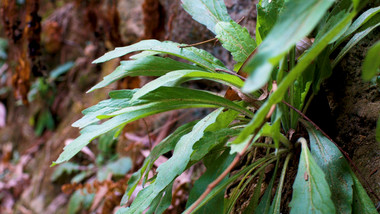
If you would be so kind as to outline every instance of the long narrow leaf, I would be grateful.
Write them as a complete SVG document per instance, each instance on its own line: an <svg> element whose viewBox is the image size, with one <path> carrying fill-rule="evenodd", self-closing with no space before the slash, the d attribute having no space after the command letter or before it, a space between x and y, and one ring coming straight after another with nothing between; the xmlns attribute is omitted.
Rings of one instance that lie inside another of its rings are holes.
<svg viewBox="0 0 380 214"><path fill-rule="evenodd" d="M209 53L203 50L195 48L196 47L180 48L181 44L176 43L167 41L161 42L157 40L144 40L129 46L117 48L114 50L107 53L101 57L92 62L95 63L99 63L103 62L126 55L126 54L138 51L144 51L146 50L173 55L185 59L211 71L215 71L215 68L220 68L225 69L223 63Z"/></svg>
<svg viewBox="0 0 380 214"><path fill-rule="evenodd" d="M183 135L185 135L190 132L193 128L197 121L194 121L181 126L172 133L172 134L167 137L154 147L148 157L145 158L143 165L139 170L132 175L128 182L128 186L126 191L121 201L121 205L126 204L137 186L146 173L146 172L150 171L155 161L162 155L174 149L177 143Z"/></svg>
<svg viewBox="0 0 380 214"><path fill-rule="evenodd" d="M140 109L142 105L151 106L155 106L163 108L168 105L178 105L178 108L187 106L186 108L199 107L203 105L205 106L212 107L210 106L225 107L237 111L249 116L253 116L253 113L237 104L229 100L224 98L205 91L191 89L179 87L160 87L152 92L145 95L141 97L139 105L124 108L120 110L104 116L98 117L101 118L106 118L135 111L136 109Z"/></svg>
<svg viewBox="0 0 380 214"><path fill-rule="evenodd" d="M278 158L275 167L274 172L270 181L266 189L256 210L254 211L257 213L264 214L268 214L270 208L271 194L273 188L274 182L277 176L277 172L279 165L279 160Z"/></svg>
<svg viewBox="0 0 380 214"><path fill-rule="evenodd" d="M167 161L159 166L157 170L158 173L155 181L138 194L127 213L131 213L131 214L143 212L151 203L161 191L165 188L179 175L185 170L190 160L190 157L193 151L192 147L203 135L206 128L215 122L217 116L221 113L223 109L222 108L215 111L207 116L196 124L191 132L185 135L183 135L177 144L173 152L173 156Z"/></svg>
<svg viewBox="0 0 380 214"><path fill-rule="evenodd" d="M95 105L82 111L84 115L82 118L75 122L72 126L82 128L89 125L100 121L97 117L101 115L106 115L126 107L131 106L130 100L135 92L137 91L135 90L121 90L117 91L114 91L112 94L113 98L106 100L102 101Z"/></svg>
<svg viewBox="0 0 380 214"><path fill-rule="evenodd" d="M233 110L227 110L219 115L215 123L207 128L204 135L193 147L194 152L191 157L191 161L198 161L210 152L214 148L221 144L226 142L224 142L228 137L234 136L238 134L239 130L236 130L227 128L236 118L239 114Z"/></svg>
<svg viewBox="0 0 380 214"><path fill-rule="evenodd" d="M362 73L362 79L366 81L370 81L380 70L380 62L379 58L380 54L380 41L379 41L373 45L368 51L365 59L364 60L362 68L363 72Z"/></svg>
<svg viewBox="0 0 380 214"><path fill-rule="evenodd" d="M133 106L127 107L112 113L111 115L98 115L97 118L102 119L113 117L113 118L101 124L88 126L81 131L81 135L68 145L64 149L57 160L54 164L61 163L70 159L95 138L114 129L119 129L129 123L147 116L167 111L184 108L215 108L220 106L229 108L247 115L252 115L253 113L242 107L222 97L209 93L196 90L181 88L171 88L161 87L154 92L144 96L145 102L146 103Z"/></svg>
<svg viewBox="0 0 380 214"><path fill-rule="evenodd" d="M342 58L347 54L349 50L353 47L366 36L376 28L379 26L380 26L380 14L377 14L368 21L365 26L361 27L364 29L361 31L356 33L350 40L342 49L334 60L332 64L333 67L335 67Z"/></svg>
<svg viewBox="0 0 380 214"><path fill-rule="evenodd" d="M122 61L120 66L117 67L115 71L110 74L105 76L103 80L91 88L87 93L106 86L122 78L129 76L131 77L136 76L160 76L164 75L169 72L176 70L197 70L201 69L200 67L180 62L169 58L165 58L153 56L149 56L135 60Z"/></svg>
<svg viewBox="0 0 380 214"><path fill-rule="evenodd" d="M256 91L266 84L271 74L272 70L279 62L284 54L300 40L312 31L313 29L318 23L328 9L334 2L333 0L310 0L308 1L298 0L290 1L285 3L285 8L278 19L279 20L259 47L257 53L248 63L243 69L246 72L250 74L243 88L243 91L248 92Z"/></svg>
<svg viewBox="0 0 380 214"><path fill-rule="evenodd" d="M284 164L281 174L280 179L275 196L273 202L271 206L271 210L273 214L280 214L281 202L281 197L284 183L285 177L287 170L288 164L292 155L290 153L286 158Z"/></svg>
<svg viewBox="0 0 380 214"><path fill-rule="evenodd" d="M362 213L371 214L377 214L378 212L375 207L373 203L358 179L355 174L351 171L351 174L354 182L353 189L353 204L352 213L355 214L364 214Z"/></svg>
<svg viewBox="0 0 380 214"><path fill-rule="evenodd" d="M305 140L302 144L302 148L301 157L300 157L297 175L293 185L293 193L292 200L289 205L291 208L290 214L307 213L314 213L312 214L321 213L321 214L328 213L335 213L335 209L333 201L331 199L331 192L328 184L325 178L325 174L317 164L312 156L309 151Z"/></svg>
<svg viewBox="0 0 380 214"><path fill-rule="evenodd" d="M322 169L326 176L326 179L334 195L332 199L335 205L337 212L342 214L347 213L347 214L351 213L352 202L353 192L352 188L353 182L352 177L350 173L350 169L349 165L337 147L327 138L318 131L308 125L307 129L309 134L310 140L311 153L319 167Z"/></svg>
<svg viewBox="0 0 380 214"><path fill-rule="evenodd" d="M369 9L363 13L356 19L342 36L343 37L339 40L343 40L349 36L363 25L369 21L372 17L379 13L380 13L380 6L377 7Z"/></svg>
<svg viewBox="0 0 380 214"><path fill-rule="evenodd" d="M138 91L133 95L132 101L136 100L145 95L158 88L162 86L176 86L184 82L192 80L201 79L206 79L211 80L222 83L239 88L241 88L244 83L239 77L228 74L216 73L206 72L198 70L180 70L174 71L169 73L154 80L146 84Z"/></svg>

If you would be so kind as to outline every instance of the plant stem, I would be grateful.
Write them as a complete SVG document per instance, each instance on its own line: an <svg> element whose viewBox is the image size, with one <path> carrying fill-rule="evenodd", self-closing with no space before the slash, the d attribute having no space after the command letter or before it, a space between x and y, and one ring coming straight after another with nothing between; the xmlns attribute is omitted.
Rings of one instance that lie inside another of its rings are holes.
<svg viewBox="0 0 380 214"><path fill-rule="evenodd" d="M248 172L246 174L242 179L238 186L236 188L236 193L235 191L232 197L231 195L231 199L233 196L233 200L229 206L228 212L226 213L232 213L233 206L234 206L238 198L242 193L245 189L248 184L249 183L251 182L253 178L255 178L258 173L263 171L267 166L276 160L277 160L276 156L275 158L270 159L263 164L259 169L255 171L253 175L245 182L244 181L246 179L248 175L252 173L252 172L255 168L252 169ZM243 186L241 189L242 184ZM244 182L244 186L243 183L243 181Z"/></svg>
<svg viewBox="0 0 380 214"><path fill-rule="evenodd" d="M292 47L289 54L289 70L292 70L295 66L295 47ZM295 104L295 100L296 96L295 91L295 84L293 84L290 86L290 90L289 97L290 103L293 107ZM291 110L290 111L290 128L295 129L296 129L297 119L299 119L294 116L295 112ZM295 81L297 81L296 79Z"/></svg>
<svg viewBox="0 0 380 214"><path fill-rule="evenodd" d="M292 146L291 142L283 135L281 133L279 136L279 141L284 144L287 148L291 148ZM264 134L266 135L261 135L267 137L274 138L274 135L272 134Z"/></svg>
<svg viewBox="0 0 380 214"><path fill-rule="evenodd" d="M177 46L180 48L184 48L197 46L203 44L214 41L218 41L218 40L217 38L214 38L200 42L192 44L187 45L183 45Z"/></svg>
<svg viewBox="0 0 380 214"><path fill-rule="evenodd" d="M276 149L275 145L273 144L259 143L254 143L253 142L252 147L259 147L272 148Z"/></svg>
<svg viewBox="0 0 380 214"><path fill-rule="evenodd" d="M279 213L280 209L279 204L280 206L281 199L281 195L284 182L285 177L288 164L292 155L292 153L289 153L286 158L284 164L281 174L280 179L279 186L278 186L275 200L274 205L275 203L274 209L274 213Z"/></svg>
<svg viewBox="0 0 380 214"><path fill-rule="evenodd" d="M286 56L282 58L284 59L280 61L279 68L276 79L277 83L280 84L282 80L283 79L285 74L285 70L287 69L287 58Z"/></svg>
<svg viewBox="0 0 380 214"><path fill-rule="evenodd" d="M210 42L214 41L217 42L220 40L217 38L213 38L211 39L200 42L192 44L186 45L181 45L177 47L182 48L192 47L204 44ZM241 17L237 22L239 25L241 21L245 19L244 15L243 17Z"/></svg>
<svg viewBox="0 0 380 214"><path fill-rule="evenodd" d="M245 81L246 79L246 78L234 72L224 69L219 68L215 68L215 71L219 71L229 74L239 77L241 80Z"/></svg>
<svg viewBox="0 0 380 214"><path fill-rule="evenodd" d="M305 114L310 104L314 97L314 94L311 94L306 104L303 109L302 113Z"/></svg>

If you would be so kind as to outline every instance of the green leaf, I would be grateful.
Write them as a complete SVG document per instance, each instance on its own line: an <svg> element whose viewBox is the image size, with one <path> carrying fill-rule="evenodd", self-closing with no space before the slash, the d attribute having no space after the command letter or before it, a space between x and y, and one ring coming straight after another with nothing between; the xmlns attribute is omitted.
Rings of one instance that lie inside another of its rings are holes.
<svg viewBox="0 0 380 214"><path fill-rule="evenodd" d="M304 106L306 98L310 89L311 85L315 83L316 85L320 84L327 74L328 76L330 71L328 68L331 67L328 55L322 59L326 59L326 64L318 64L319 57L324 56L322 52L317 59L317 63L313 63L306 68L302 75L300 75L291 87L293 87L293 92L290 96L290 103L297 109L302 110ZM284 111L289 111L290 115L290 128L296 129L298 124L300 115L293 110L288 107L285 108L290 109ZM315 69L317 65L319 69Z"/></svg>
<svg viewBox="0 0 380 214"><path fill-rule="evenodd" d="M204 91L185 88L179 87L161 87L139 98L139 100L142 102L137 105L132 106L124 108L120 110L107 115L102 116L98 116L98 118L106 118L127 113L131 113L137 110L142 109L150 109L155 108L156 113L166 111L170 108L171 110L183 108L194 108L207 107L211 108L216 107L225 107L231 109L249 116L253 116L253 113L237 104L223 97L215 95L211 93Z"/></svg>
<svg viewBox="0 0 380 214"><path fill-rule="evenodd" d="M132 52L148 50L173 55L185 59L211 71L213 71L218 68L226 69L222 62L206 51L194 47L180 48L181 44L176 43L167 41L162 42L155 40L144 40L129 46L117 48L114 50L107 53L101 57L92 62L95 63L99 63L107 61L116 58L120 57Z"/></svg>
<svg viewBox="0 0 380 214"><path fill-rule="evenodd" d="M331 199L331 192L328 184L325 178L324 172L322 170L311 155L307 146L306 140L303 139L301 156L299 162L298 170L295 181L293 185L293 193L292 200L289 205L291 208L290 214L302 213L336 213L333 201Z"/></svg>
<svg viewBox="0 0 380 214"><path fill-rule="evenodd" d="M173 185L171 184L169 184L167 188L165 190L164 195L160 201L160 202L157 207L154 213L156 214L160 214L164 212L171 204L172 200L172 189Z"/></svg>
<svg viewBox="0 0 380 214"><path fill-rule="evenodd" d="M243 92L252 92L257 90L266 84L270 77L272 70L278 63L286 52L296 44L296 42L300 40L310 33L324 15L328 9L335 1L329 0L311 0L307 1L299 0L293 0L285 3L284 9L279 16L278 20L279 20L259 47L257 53L247 64L242 70L250 74L243 88Z"/></svg>
<svg viewBox="0 0 380 214"><path fill-rule="evenodd" d="M226 138L231 138L229 137L236 136L240 131L240 130L224 128L216 131L210 131L205 133L204 137L195 144L193 148L195 152L194 152L192 156L192 160L199 160L207 154L214 148L221 144L221 143L225 143Z"/></svg>
<svg viewBox="0 0 380 214"><path fill-rule="evenodd" d="M55 181L65 173L70 175L71 174L74 172L78 172L80 167L80 165L75 163L69 162L68 162L61 165L60 165L56 168L51 176L51 181Z"/></svg>
<svg viewBox="0 0 380 214"><path fill-rule="evenodd" d="M179 70L168 73L144 85L141 89L136 92L131 100L132 101L136 100L145 95L158 88L162 86L175 86L187 81L199 79L206 79L211 80L239 88L243 86L244 82L238 77L233 75L220 73L214 73L206 72L198 70Z"/></svg>
<svg viewBox="0 0 380 214"><path fill-rule="evenodd" d="M279 160L278 158L275 167L274 172L270 181L262 197L260 202L255 211L257 213L267 214L268 213L270 208L271 194L273 187L275 179L276 179L278 167L279 167Z"/></svg>
<svg viewBox="0 0 380 214"><path fill-rule="evenodd" d="M378 14L373 17L364 25L359 29L359 32L354 35L350 40L342 49L334 60L332 64L333 67L335 67L340 60L347 54L349 50L353 47L367 35L373 30L377 27L380 26L380 14Z"/></svg>
<svg viewBox="0 0 380 214"><path fill-rule="evenodd" d="M246 114L252 114L251 112L240 106L222 97L217 96L210 93L196 90L181 88L171 88L162 87L143 97L142 97L148 104L142 104L125 108L113 113L113 118L108 120L101 124L88 126L81 131L81 135L68 145L64 147L64 151L60 155L56 162L53 165L69 160L91 141L97 137L114 129L119 129L129 123L147 116L167 111L184 108L217 107L224 106ZM101 115L96 118L105 118L110 117L110 115Z"/></svg>
<svg viewBox="0 0 380 214"><path fill-rule="evenodd" d="M205 130L212 124L216 121L216 119L223 109L220 108L207 116L201 120L194 126L192 131L187 134L182 136L178 143L177 143L173 152L173 156L167 161L159 166L157 170L157 176L154 182L147 187L140 191L127 213L139 213L144 211L152 202L160 192L164 189L179 175L185 170L190 160L191 155L193 151L192 147L198 140L202 138Z"/></svg>
<svg viewBox="0 0 380 214"><path fill-rule="evenodd" d="M271 206L271 213L278 214L280 214L281 202L281 196L282 194L285 177L287 170L288 165L291 157L292 157L292 154L288 154L285 160L281 174L280 179L276 192L274 199Z"/></svg>
<svg viewBox="0 0 380 214"><path fill-rule="evenodd" d="M352 14L340 22L320 39L319 42L314 43L310 49L299 59L297 64L287 75L281 82L278 86L278 89L270 95L266 102L262 105L248 125L244 128L237 138L231 144L242 144L247 141L251 133L258 132L258 129L265 120L265 117L268 113L272 105L279 103L283 98L288 89L293 83L306 69L312 62L323 50L328 44L330 40L334 38L350 21L354 17L355 13L350 13Z"/></svg>
<svg viewBox="0 0 380 214"><path fill-rule="evenodd" d="M98 144L97 149L98 147L99 153L97 156L97 159L101 159L96 163L103 163L104 158L109 159L107 158L112 158L112 156L114 156L116 152L116 148L117 138L114 137L117 131L118 130L114 130L114 131L109 132L99 137Z"/></svg>
<svg viewBox="0 0 380 214"><path fill-rule="evenodd" d="M263 196L262 197L260 202L257 207L255 211L257 213L268 214L270 210L271 206L270 207L271 197L271 192L273 188L273 181L272 183L273 178L272 176L272 179L266 189Z"/></svg>
<svg viewBox="0 0 380 214"><path fill-rule="evenodd" d="M318 30L318 32L315 38L315 42L318 42L319 39L323 37L326 33L330 31L334 28L336 24L340 22L350 15L350 12L345 9L346 8L339 8L339 7L340 5L334 7L334 9L326 21L326 23L323 23L322 28ZM347 23L345 27L342 29L340 31L334 38L329 41L329 45L330 44L341 38L345 31L349 28L350 24L350 23L351 22ZM350 1L345 0L347 1L340 1L342 2L346 2L348 3L347 7L350 7L351 5ZM338 8L340 9L336 10Z"/></svg>
<svg viewBox="0 0 380 214"><path fill-rule="evenodd" d="M225 150L220 156L219 153L209 156L204 159L204 165L206 166L207 170L199 179L195 181L194 185L190 192L186 207L187 208L198 199L201 194L206 190L207 186L217 178L230 164L234 158L234 156L230 155L228 150ZM224 191L222 191L212 199L204 206L198 211L195 213L223 213ZM227 177L222 180L223 181L227 179Z"/></svg>
<svg viewBox="0 0 380 214"><path fill-rule="evenodd" d="M275 115L274 116L272 124L266 122L260 131L259 135L262 136L267 136L272 138L275 144L275 148L279 148L279 140L281 132L280 133L281 123L281 119L282 115L280 111L277 111Z"/></svg>
<svg viewBox="0 0 380 214"><path fill-rule="evenodd" d="M332 74L332 67L329 55L329 50L325 49L318 57L316 61L314 76L313 87L313 93L316 94L319 92L322 82Z"/></svg>
<svg viewBox="0 0 380 214"><path fill-rule="evenodd" d="M252 195L248 205L245 209L243 213L244 214L249 214L254 213L258 205L259 200L261 193L262 184L264 180L264 172L263 170L260 174ZM269 186L268 188L270 188ZM262 211L261 213L263 213Z"/></svg>
<svg viewBox="0 0 380 214"><path fill-rule="evenodd" d="M50 111L51 110L43 110L39 113L38 117L37 122L35 129L35 133L37 136L41 136L41 135L45 129L52 130L54 129L55 125L54 119Z"/></svg>
<svg viewBox="0 0 380 214"><path fill-rule="evenodd" d="M80 192L79 190L78 190L74 192L74 193L70 198L70 199L68 203L68 207L67 212L69 214L75 214L80 211L81 205L84 199L84 197Z"/></svg>
<svg viewBox="0 0 380 214"><path fill-rule="evenodd" d="M193 127L198 121L194 121L181 126L178 128L171 134L154 147L149 155L145 159L142 167L136 172L132 175L128 182L128 186L126 191L121 201L121 204L126 204L135 189L139 183L146 173L150 171L153 166L154 162L162 155L174 149L177 143L183 135L185 135L191 131Z"/></svg>
<svg viewBox="0 0 380 214"><path fill-rule="evenodd" d="M66 62L66 63L59 66L53 70L49 73L49 78L53 80L57 79L56 78L70 70L75 64L73 61L68 61L70 62Z"/></svg>
<svg viewBox="0 0 380 214"><path fill-rule="evenodd" d="M367 55L364 60L362 68L363 72L362 73L362 79L366 81L370 81L380 70L380 62L379 58L380 54L380 41L379 41L376 43L368 50Z"/></svg>
<svg viewBox="0 0 380 214"><path fill-rule="evenodd" d="M164 75L169 72L176 70L198 70L203 68L196 66L180 62L169 58L165 58L153 56L148 56L146 57L135 60L122 61L120 66L117 67L115 71L108 75L104 77L104 79L89 90L87 93L106 86L122 78L129 76L133 77L136 76L160 76Z"/></svg>
<svg viewBox="0 0 380 214"><path fill-rule="evenodd" d="M241 26L235 22L231 20L230 22L218 22L215 27L215 32L216 30L217 37L222 44L224 48L231 52L234 60L238 63L243 63L249 56L253 52L256 47L256 43L254 39L250 35L247 29Z"/></svg>
<svg viewBox="0 0 380 214"><path fill-rule="evenodd" d="M264 162L261 166L257 165L247 172L241 179L237 187L234 188L230 197L226 200L227 202L225 206L225 212L223 213L232 213L239 196L241 196L246 189L249 183L250 184L251 184L253 179L260 173L264 171L267 166L272 162L276 160L275 159L271 159L267 156L262 158L268 160ZM255 168L260 167L257 169Z"/></svg>
<svg viewBox="0 0 380 214"><path fill-rule="evenodd" d="M127 212L129 208L123 207L119 208L116 212L116 214L123 214L127 213Z"/></svg>
<svg viewBox="0 0 380 214"><path fill-rule="evenodd" d="M257 6L256 37L257 43L260 44L266 37L277 21L278 16L282 10L284 5L284 0L278 0L274 1L268 0L262 0Z"/></svg>
<svg viewBox="0 0 380 214"><path fill-rule="evenodd" d="M69 202L68 203L67 213L70 214L75 214L80 212L78 211L85 209L89 209L88 203L89 204L91 204L95 196L95 194L82 194L80 190L78 190L74 192L70 198Z"/></svg>
<svg viewBox="0 0 380 214"><path fill-rule="evenodd" d="M105 167L106 171L111 173L115 176L122 176L126 175L128 171L132 168L132 162L130 158L128 157L123 157L113 162L108 163Z"/></svg>
<svg viewBox="0 0 380 214"><path fill-rule="evenodd" d="M52 166L69 160L94 139L99 136L108 132L114 129L127 124L127 123L141 118L141 111L138 111L131 114L125 115L120 115L109 120L101 124L97 125L90 125L85 128L81 131L81 135L69 144L65 146L63 151L55 162L53 162Z"/></svg>
<svg viewBox="0 0 380 214"><path fill-rule="evenodd" d="M350 167L342 154L336 146L327 138L320 132L311 127L308 123L307 129L309 134L310 140L311 153L319 167L322 169L326 176L326 179L330 187L330 190L335 194L332 198L333 202L334 202L337 213L351 213L352 200L353 194L352 186L354 182L350 173Z"/></svg>
<svg viewBox="0 0 380 214"><path fill-rule="evenodd" d="M8 41L6 39L0 38L0 62L1 64L2 60L6 60L8 55L7 56Z"/></svg>
<svg viewBox="0 0 380 214"><path fill-rule="evenodd" d="M76 183L80 183L90 176L94 175L92 171L89 171L93 169L94 169L94 165L88 165L91 166L87 168L90 170L87 171L83 171L79 173L72 178L70 182L73 184Z"/></svg>
<svg viewBox="0 0 380 214"><path fill-rule="evenodd" d="M204 135L193 147L194 152L191 157L191 161L199 161L213 149L222 143L225 143L225 140L230 137L238 134L241 130L235 130L227 128L236 118L239 114L233 110L228 110L223 112L217 117L216 122L208 127L205 131Z"/></svg>
<svg viewBox="0 0 380 214"><path fill-rule="evenodd" d="M162 194L157 195L157 196L154 200L150 206L149 210L145 213L148 214L160 214L164 212L171 204L172 198L172 192L173 182L170 184L162 192Z"/></svg>
<svg viewBox="0 0 380 214"><path fill-rule="evenodd" d="M363 187L358 179L351 169L351 173L353 180L354 183L353 188L353 200L352 213L355 214L364 214L362 213L371 214L376 214L378 213L373 203Z"/></svg>
<svg viewBox="0 0 380 214"><path fill-rule="evenodd" d="M117 90L119 91L114 91L110 93L111 99L106 100L102 101L97 104L82 111L82 112L85 115L71 126L76 127L82 128L89 125L101 121L97 117L101 115L105 115L116 111L121 109L132 105L129 101L137 90Z"/></svg>
<svg viewBox="0 0 380 214"><path fill-rule="evenodd" d="M182 0L182 6L185 10L188 13L192 16L194 20L204 25L211 31L215 34L217 34L215 29L215 25L219 22L223 21L224 22L228 22L232 20L229 15L226 7L223 0Z"/></svg>
<svg viewBox="0 0 380 214"><path fill-rule="evenodd" d="M380 6L377 7L369 9L360 15L350 26L342 36L343 37L339 40L343 40L342 41L358 29L363 25L369 21L372 17L379 13L380 13Z"/></svg>

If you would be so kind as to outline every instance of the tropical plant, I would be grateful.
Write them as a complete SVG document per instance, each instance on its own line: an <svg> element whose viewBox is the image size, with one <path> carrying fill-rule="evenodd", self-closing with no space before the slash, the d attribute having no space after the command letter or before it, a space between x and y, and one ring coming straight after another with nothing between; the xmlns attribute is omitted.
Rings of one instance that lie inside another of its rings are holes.
<svg viewBox="0 0 380 214"><path fill-rule="evenodd" d="M257 181L245 213L281 213L281 198L288 169L297 167L297 174L293 186L292 200L289 205L291 213L377 213L372 202L344 157L349 158L324 132L304 115L313 95L318 93L322 81L330 76L333 68L350 48L371 31L379 25L380 7L372 8L357 16L360 10L366 5L366 1L350 0L335 1L331 0L274 0L261 0L257 6L257 16L256 38L252 38L247 30L230 18L223 0L182 0L183 8L197 21L206 26L232 55L236 63L233 69L227 67L210 53L192 46L168 41L145 40L126 47L116 48L93 62L100 63L142 50L127 61L122 61L115 71L88 91L94 91L126 76L154 76L159 77L139 89L110 91L109 98L83 111L84 116L72 125L82 129L81 135L66 147L54 164L58 164L69 160L91 141L103 134L114 130L117 137L126 124L150 115L177 109L192 108L212 108L217 109L200 120L183 125L153 148L142 166L131 178L121 204L126 204L140 181L146 187L139 192L130 207L120 209L118 213L141 213L148 209L147 213L162 213L171 203L173 181L182 173L201 160L208 170L195 183L190 193L185 213L200 212L229 213L233 211L238 198L250 182ZM229 86L242 100L234 101L214 93L182 87L183 82L201 79L215 81ZM156 170L154 177L147 177L156 159L169 151L173 151L172 156ZM270 165L274 165L272 176L262 196L261 191L264 182L265 170ZM234 168L248 152L253 154L253 161L238 169ZM225 188L233 182L237 183L228 198L224 198ZM371 76L377 75L377 66L366 66ZM177 61L163 55L169 55L185 59L188 63ZM349 38L337 56L331 54ZM298 167L288 163L299 163ZM370 64L376 60L372 58Z"/></svg>

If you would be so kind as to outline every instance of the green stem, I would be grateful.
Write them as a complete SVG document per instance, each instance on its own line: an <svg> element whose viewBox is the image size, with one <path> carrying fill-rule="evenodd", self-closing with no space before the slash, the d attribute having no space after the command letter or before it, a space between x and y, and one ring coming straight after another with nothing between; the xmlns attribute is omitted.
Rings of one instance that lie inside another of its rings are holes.
<svg viewBox="0 0 380 214"><path fill-rule="evenodd" d="M274 212L272 213L278 213L280 212L281 196L283 186L285 177L288 164L292 155L292 153L291 153L289 154L288 154L285 160L283 168L281 174L279 185L277 189L277 191L274 204Z"/></svg>
<svg viewBox="0 0 380 214"><path fill-rule="evenodd" d="M275 145L273 144L259 143L255 143L251 144L252 146L253 147L259 147L272 148L276 149Z"/></svg>
<svg viewBox="0 0 380 214"><path fill-rule="evenodd" d="M283 144L288 148L291 148L292 146L291 142L283 135L280 132L279 137L279 141ZM269 137L273 139L274 137L273 133L269 134L267 134L261 136Z"/></svg>
<svg viewBox="0 0 380 214"><path fill-rule="evenodd" d="M287 70L287 57L284 57L283 60L280 61L279 68L276 79L278 85L279 84L280 84L285 75L285 70Z"/></svg>
<svg viewBox="0 0 380 214"><path fill-rule="evenodd" d="M295 47L292 47L289 54L289 70L292 70L295 66ZM291 105L294 106L295 102L295 84L292 84L290 87L289 100ZM290 128L295 129L295 126L297 125L293 124L296 122L293 120L297 119L295 117L295 113L292 109L288 109L290 110Z"/></svg>
<svg viewBox="0 0 380 214"><path fill-rule="evenodd" d="M314 94L311 94L310 97L309 97L307 102L304 108L303 109L302 113L305 114L310 104L314 97Z"/></svg>
<svg viewBox="0 0 380 214"><path fill-rule="evenodd" d="M228 207L228 212L225 213L232 213L232 210L238 198L242 193L245 189L247 185L251 182L253 178L255 178L257 174L263 170L270 164L276 160L277 160L277 158L273 158L271 159L270 159L259 168L259 169L255 171L253 175L251 175L249 179L245 182L244 182L248 176L248 174L249 176L256 167L247 172L240 182L239 184L235 189L234 194L230 197L234 199L233 200ZM244 186L243 184L244 183Z"/></svg>

